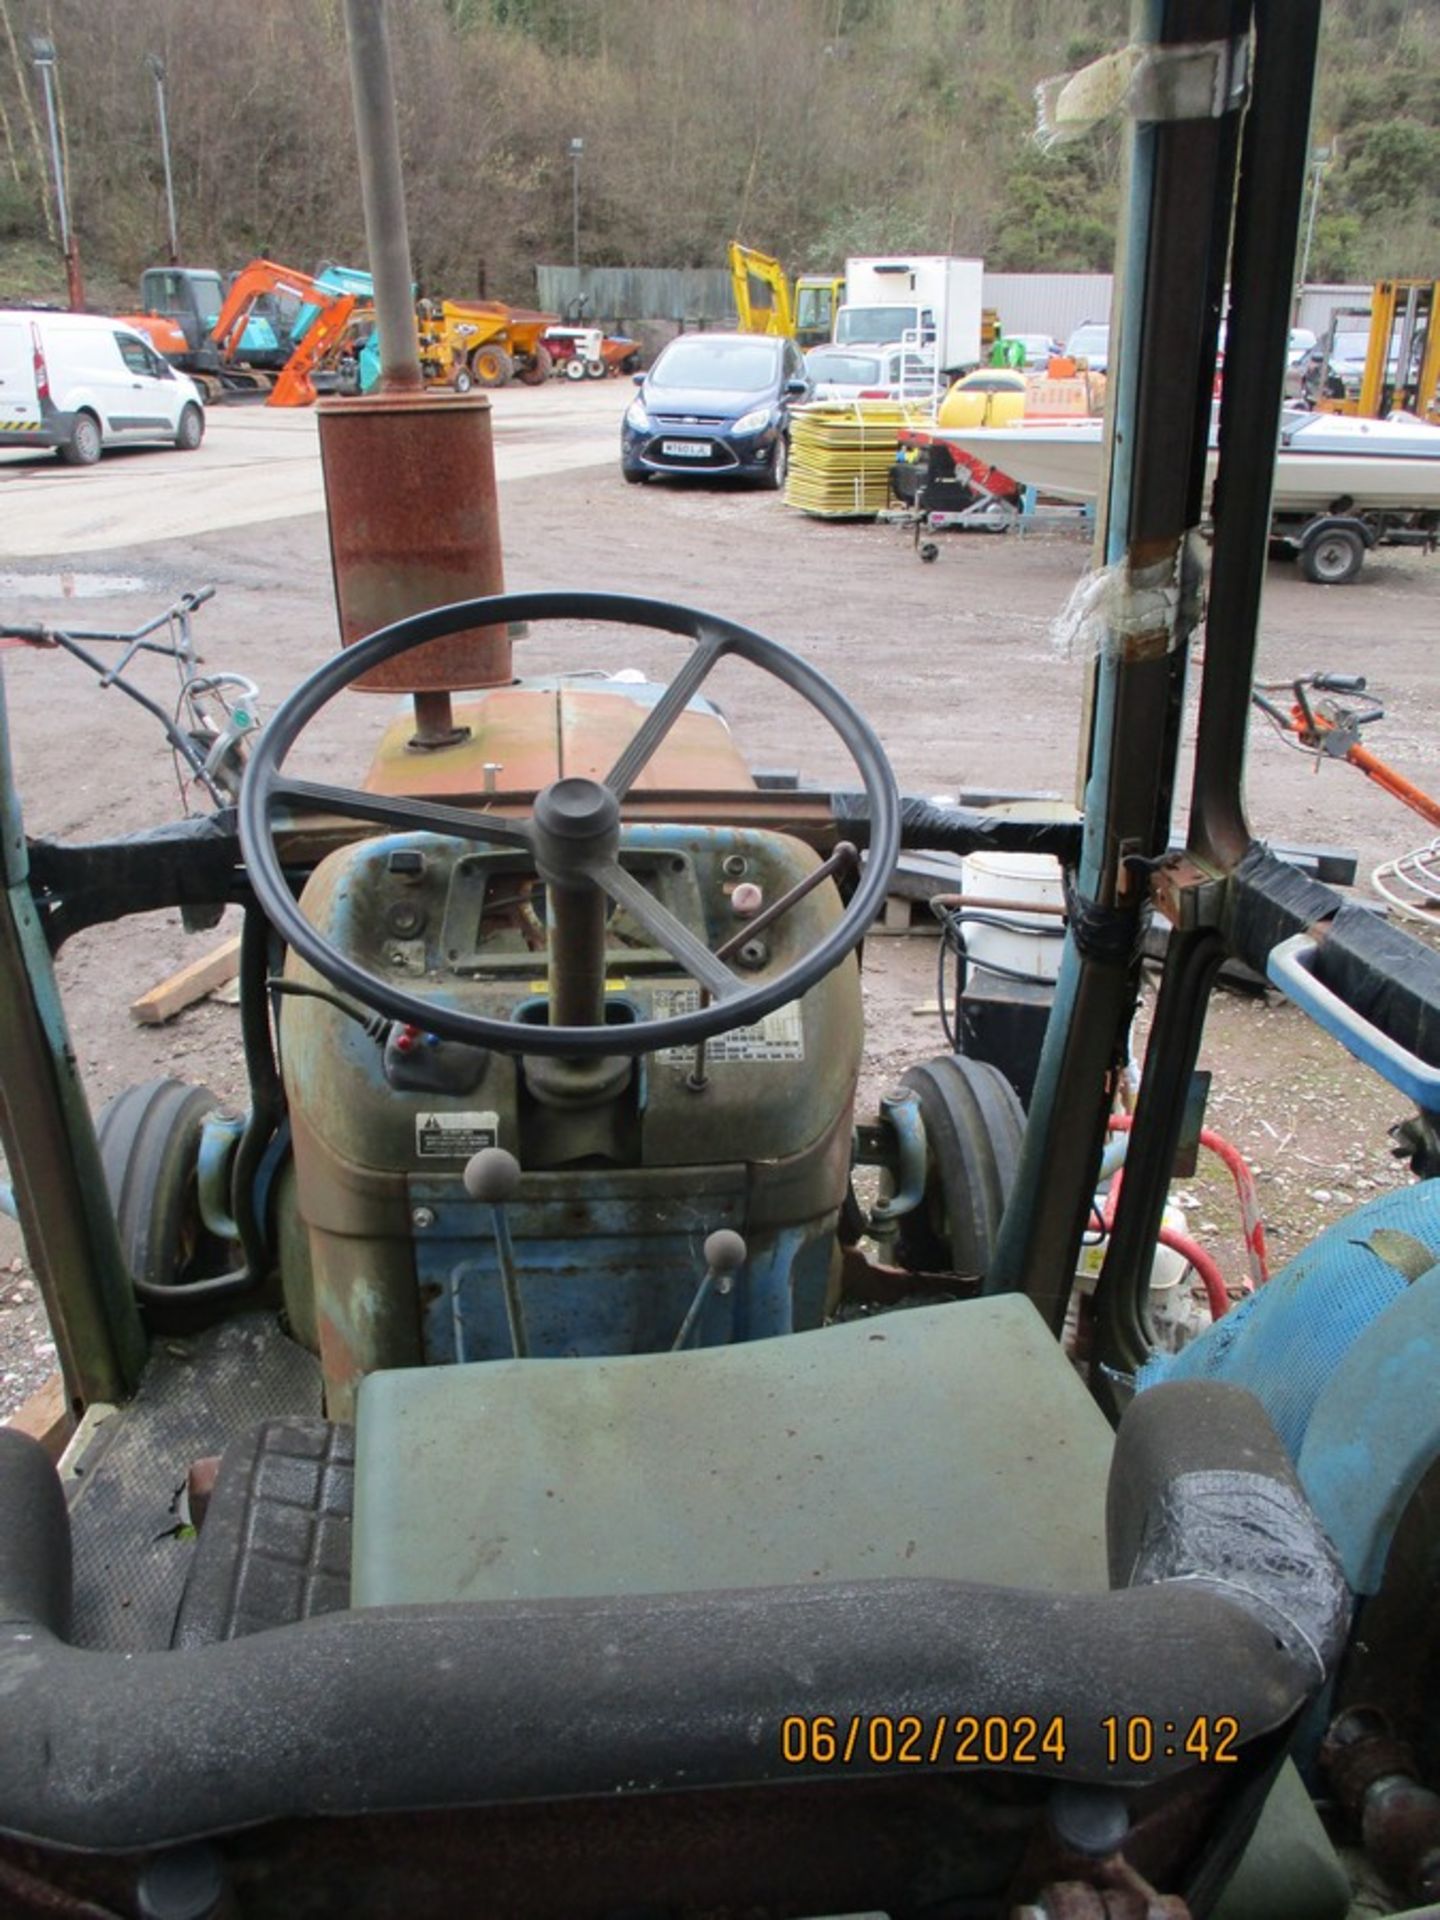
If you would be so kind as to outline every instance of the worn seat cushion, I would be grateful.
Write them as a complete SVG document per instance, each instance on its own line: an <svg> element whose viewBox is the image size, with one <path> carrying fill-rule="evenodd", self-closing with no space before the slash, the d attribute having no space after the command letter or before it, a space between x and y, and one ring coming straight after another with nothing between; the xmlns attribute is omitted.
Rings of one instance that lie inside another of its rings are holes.
<svg viewBox="0 0 1440 1920"><path fill-rule="evenodd" d="M935 1306L749 1345L660 1355L521 1361L379 1373L363 1382L358 1405L352 1605L714 1591L893 1578L940 1578L1068 1592L1106 1588L1105 1491L1113 1434L1030 1303L1011 1297Z"/></svg>

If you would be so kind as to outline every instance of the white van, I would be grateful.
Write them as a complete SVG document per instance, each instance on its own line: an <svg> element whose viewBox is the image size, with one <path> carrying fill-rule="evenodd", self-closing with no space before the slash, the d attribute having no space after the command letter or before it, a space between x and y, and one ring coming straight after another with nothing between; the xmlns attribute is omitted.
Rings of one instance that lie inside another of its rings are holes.
<svg viewBox="0 0 1440 1920"><path fill-rule="evenodd" d="M63 461L78 465L94 464L107 446L160 441L189 451L200 446L205 422L202 395L191 380L171 367L137 331L112 318L39 310L0 310L0 446L57 447Z"/></svg>

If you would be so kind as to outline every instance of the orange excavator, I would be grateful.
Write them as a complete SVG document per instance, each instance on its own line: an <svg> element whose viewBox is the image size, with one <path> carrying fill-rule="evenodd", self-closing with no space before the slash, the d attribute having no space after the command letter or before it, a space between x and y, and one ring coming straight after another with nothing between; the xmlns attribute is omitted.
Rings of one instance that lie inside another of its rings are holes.
<svg viewBox="0 0 1440 1920"><path fill-rule="evenodd" d="M148 336L158 351L195 379L211 401L233 394L265 393L269 406L303 406L317 398L309 374L338 344L358 302L356 293L332 289L309 275L258 257L238 273L216 310L220 276L208 270L157 269L147 273L141 287L148 311L124 317ZM274 324L277 310L296 315L308 308L313 317L298 338Z"/></svg>
<svg viewBox="0 0 1440 1920"><path fill-rule="evenodd" d="M338 345L358 301L355 293L332 291L311 276L258 258L236 275L212 330L211 341L222 365L233 362L257 300L267 296L319 309L276 376L265 401L269 406L306 406L318 397L310 377L312 370Z"/></svg>

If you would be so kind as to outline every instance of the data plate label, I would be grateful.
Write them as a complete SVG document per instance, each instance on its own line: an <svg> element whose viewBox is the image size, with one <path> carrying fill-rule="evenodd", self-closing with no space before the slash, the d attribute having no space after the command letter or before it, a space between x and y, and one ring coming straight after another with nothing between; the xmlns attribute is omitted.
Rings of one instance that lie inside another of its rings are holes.
<svg viewBox="0 0 1440 1920"><path fill-rule="evenodd" d="M706 1044L707 1063L740 1062L765 1063L803 1061L805 1056L802 1008L797 1000L765 1016L762 1021L711 1037ZM657 989L652 999L655 1017L664 1018L694 1011L699 1007L699 991L693 988ZM667 1063L687 1063L694 1058L694 1045L661 1049L656 1057Z"/></svg>

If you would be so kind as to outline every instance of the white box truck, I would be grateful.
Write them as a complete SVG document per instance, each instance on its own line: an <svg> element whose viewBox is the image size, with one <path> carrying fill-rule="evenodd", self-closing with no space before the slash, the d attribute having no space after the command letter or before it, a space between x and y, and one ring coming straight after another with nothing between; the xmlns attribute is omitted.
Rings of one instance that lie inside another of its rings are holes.
<svg viewBox="0 0 1440 1920"><path fill-rule="evenodd" d="M837 344L916 342L924 350L935 349L941 371L949 374L980 362L983 261L958 257L889 255L851 258L846 261L845 298L836 315L835 338Z"/></svg>

